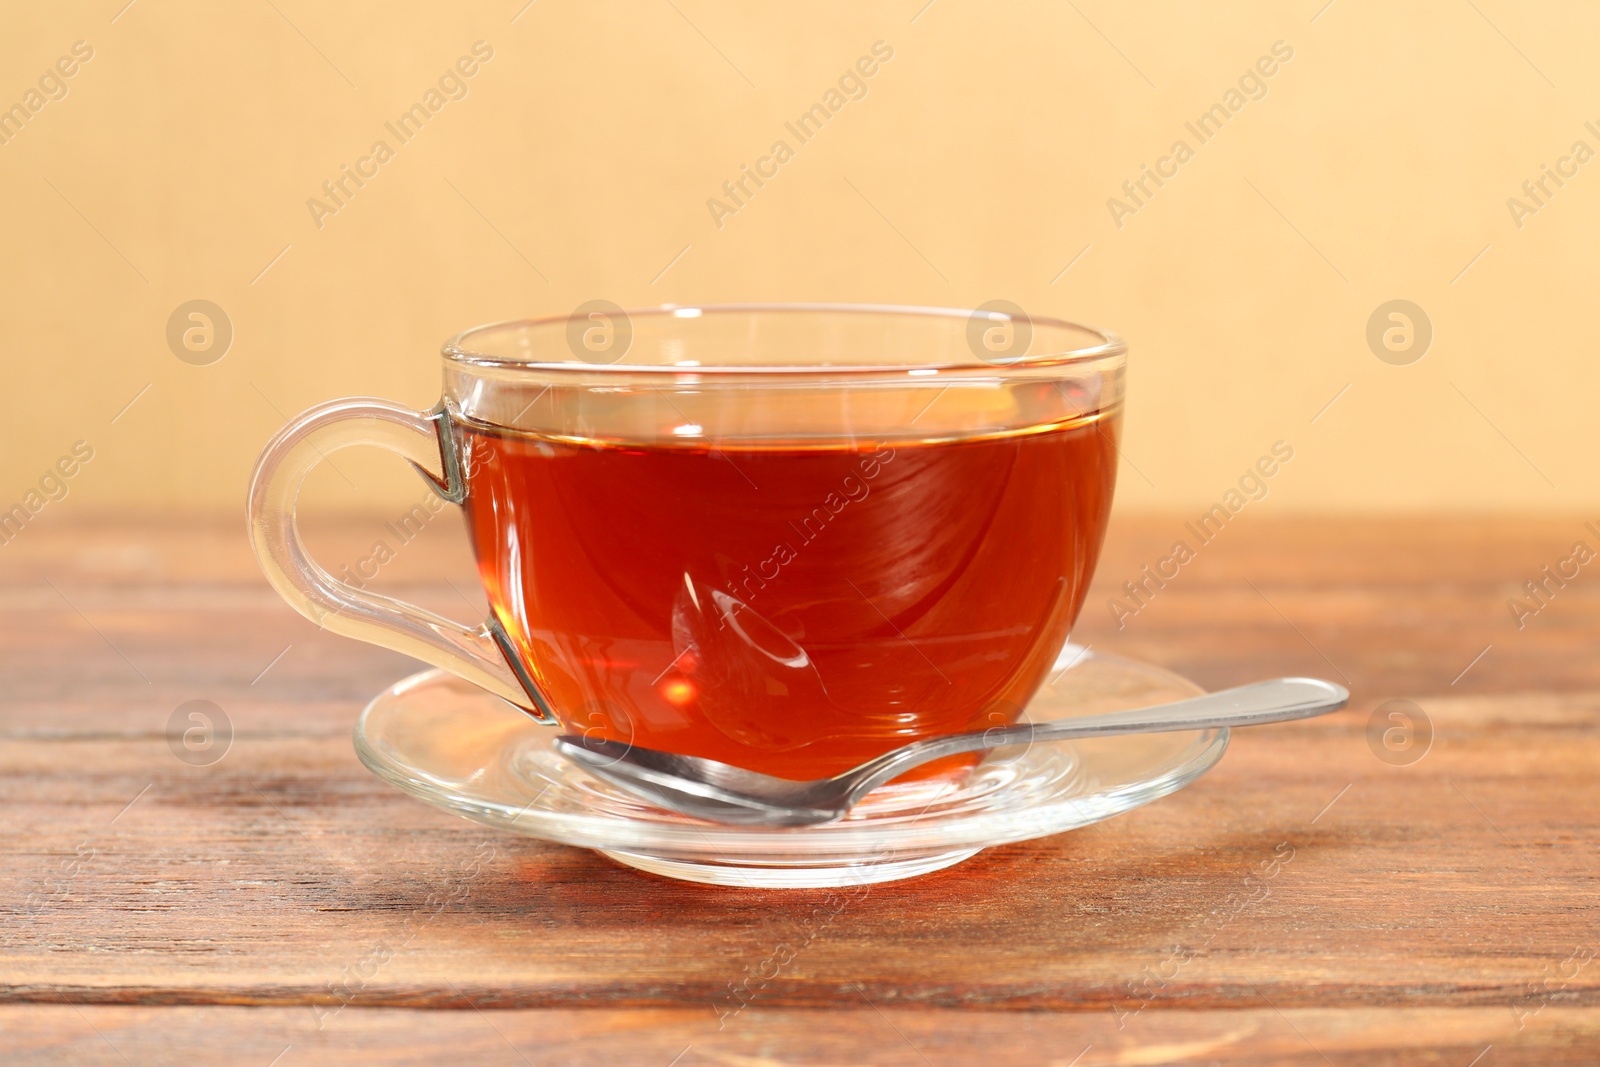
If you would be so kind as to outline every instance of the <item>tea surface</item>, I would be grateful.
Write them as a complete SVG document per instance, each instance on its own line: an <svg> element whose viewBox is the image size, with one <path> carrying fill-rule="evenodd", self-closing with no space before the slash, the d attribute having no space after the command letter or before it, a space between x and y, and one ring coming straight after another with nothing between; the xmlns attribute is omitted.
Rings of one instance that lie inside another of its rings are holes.
<svg viewBox="0 0 1600 1067"><path fill-rule="evenodd" d="M1118 418L1103 414L1089 420L990 439L852 447L727 447L579 443L457 421L468 490L466 511L483 581L497 616L569 729L804 780L840 772L912 739L1009 723L1043 680L1079 611L1101 544L1113 489Z"/></svg>

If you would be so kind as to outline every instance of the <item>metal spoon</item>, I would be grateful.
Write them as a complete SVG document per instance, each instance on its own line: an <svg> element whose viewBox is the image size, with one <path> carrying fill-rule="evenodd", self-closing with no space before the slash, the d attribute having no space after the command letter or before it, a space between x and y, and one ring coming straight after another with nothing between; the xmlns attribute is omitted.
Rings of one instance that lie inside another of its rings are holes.
<svg viewBox="0 0 1600 1067"><path fill-rule="evenodd" d="M710 759L672 754L605 739L561 736L553 742L560 752L597 775L658 806L708 821L756 827L795 827L838 821L872 790L922 764L943 757L1013 745L1130 733L1177 731L1246 726L1313 717L1344 707L1350 697L1346 687L1314 678L1283 678L1241 686L1164 705L1036 724L1023 724L912 742L839 775L814 781L796 781L769 776Z"/></svg>

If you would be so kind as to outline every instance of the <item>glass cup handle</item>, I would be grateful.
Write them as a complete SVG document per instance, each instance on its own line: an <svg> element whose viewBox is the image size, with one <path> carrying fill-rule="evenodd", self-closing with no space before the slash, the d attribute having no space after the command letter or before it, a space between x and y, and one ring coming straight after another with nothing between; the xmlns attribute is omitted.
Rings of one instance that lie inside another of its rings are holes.
<svg viewBox="0 0 1600 1067"><path fill-rule="evenodd" d="M380 399L352 398L316 405L290 421L266 446L253 473L248 504L249 529L255 556L272 586L293 608L324 629L394 650L442 668L501 697L547 725L557 720L494 614L484 625L475 629L387 596L364 591L335 578L310 558L297 530L296 505L305 476L332 453L356 445L375 445L400 454L448 501L460 505L466 497L459 456L451 436L449 417L443 404L424 414Z"/></svg>

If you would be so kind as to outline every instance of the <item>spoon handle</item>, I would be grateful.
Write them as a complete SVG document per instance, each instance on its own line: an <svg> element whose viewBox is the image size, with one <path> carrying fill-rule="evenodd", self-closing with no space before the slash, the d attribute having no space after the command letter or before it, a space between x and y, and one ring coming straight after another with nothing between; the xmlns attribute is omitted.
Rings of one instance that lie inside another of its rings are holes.
<svg viewBox="0 0 1600 1067"><path fill-rule="evenodd" d="M934 739L908 745L888 755L851 790L857 797L923 763L946 756L1014 745L1122 734L1249 726L1311 717L1343 708L1350 697L1346 687L1315 678L1289 677L1249 684L1162 705L1034 724L1027 723Z"/></svg>
<svg viewBox="0 0 1600 1067"><path fill-rule="evenodd" d="M1342 686L1315 678L1293 677L1270 680L1236 687L1164 705L1039 724L1021 724L1018 740L1048 741L1113 734L1249 726L1312 717L1342 708L1348 703L1349 691Z"/></svg>

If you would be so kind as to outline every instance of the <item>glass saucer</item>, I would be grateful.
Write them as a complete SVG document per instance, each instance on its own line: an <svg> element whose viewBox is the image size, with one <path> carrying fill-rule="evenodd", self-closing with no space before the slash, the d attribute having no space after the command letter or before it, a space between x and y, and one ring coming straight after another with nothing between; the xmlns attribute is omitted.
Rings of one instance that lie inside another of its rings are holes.
<svg viewBox="0 0 1600 1067"><path fill-rule="evenodd" d="M557 732L481 689L437 669L410 676L377 696L364 710L353 733L358 756L375 775L437 807L501 830L596 850L621 863L667 877L711 884L777 888L853 886L912 877L956 864L987 847L1049 835L1088 825L1172 793L1204 773L1221 757L1229 738L1227 729L1100 738L997 751L962 781L929 781L882 787L840 822L804 828L764 829L707 823L653 807L559 756L550 745ZM1068 645L1026 713L1036 722L1168 702L1203 692L1194 684L1161 668Z"/></svg>

